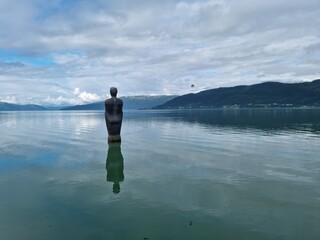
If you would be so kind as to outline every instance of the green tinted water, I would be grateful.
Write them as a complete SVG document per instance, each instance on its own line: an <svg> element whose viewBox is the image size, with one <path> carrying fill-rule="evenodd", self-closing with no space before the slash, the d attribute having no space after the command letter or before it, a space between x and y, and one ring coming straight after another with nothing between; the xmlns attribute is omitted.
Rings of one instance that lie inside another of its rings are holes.
<svg viewBox="0 0 320 240"><path fill-rule="evenodd" d="M320 159L319 155L320 137L320 110L218 110L214 111L137 111L125 112L122 133L122 144L108 147L103 112L1 112L0 117L0 239L138 239L320 239Z"/></svg>

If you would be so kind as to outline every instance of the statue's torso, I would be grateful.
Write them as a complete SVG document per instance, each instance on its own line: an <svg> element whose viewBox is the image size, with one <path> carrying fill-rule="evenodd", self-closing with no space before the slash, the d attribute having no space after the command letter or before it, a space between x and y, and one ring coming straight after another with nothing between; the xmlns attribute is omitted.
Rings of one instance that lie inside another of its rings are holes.
<svg viewBox="0 0 320 240"><path fill-rule="evenodd" d="M122 121L123 113L122 109L123 107L123 102L121 99L112 97L114 98L110 98L105 101L105 118L108 131L109 135L119 135L120 133Z"/></svg>

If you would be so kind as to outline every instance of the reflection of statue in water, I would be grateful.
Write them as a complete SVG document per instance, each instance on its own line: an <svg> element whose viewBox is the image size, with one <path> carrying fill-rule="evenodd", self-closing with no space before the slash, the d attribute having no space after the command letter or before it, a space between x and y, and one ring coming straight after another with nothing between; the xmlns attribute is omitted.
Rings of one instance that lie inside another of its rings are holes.
<svg viewBox="0 0 320 240"><path fill-rule="evenodd" d="M117 142L121 141L120 133L123 115L123 110L122 112L123 105L123 101L120 99L116 97L117 93L117 88L111 86L110 90L111 98L105 100L105 116L106 124L108 131L108 141L111 142Z"/></svg>
<svg viewBox="0 0 320 240"><path fill-rule="evenodd" d="M107 181L112 182L113 182L113 192L116 194L120 192L120 182L124 181L124 176L123 169L124 171L123 157L121 151L121 147L120 143L109 143L108 153L107 156L106 163L107 177Z"/></svg>

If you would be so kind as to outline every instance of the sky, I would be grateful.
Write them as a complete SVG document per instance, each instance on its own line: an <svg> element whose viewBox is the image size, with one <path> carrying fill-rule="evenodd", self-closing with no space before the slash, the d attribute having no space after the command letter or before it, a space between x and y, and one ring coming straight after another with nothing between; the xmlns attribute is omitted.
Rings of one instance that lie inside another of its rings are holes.
<svg viewBox="0 0 320 240"><path fill-rule="evenodd" d="M119 96L154 95L180 95L214 88L247 85L269 81L275 81L292 83L320 79L320 0L215 0L182 1L170 0L0 0L0 101L23 104L30 103L51 106L81 104L103 100L109 96L109 89L112 85L118 88Z"/></svg>

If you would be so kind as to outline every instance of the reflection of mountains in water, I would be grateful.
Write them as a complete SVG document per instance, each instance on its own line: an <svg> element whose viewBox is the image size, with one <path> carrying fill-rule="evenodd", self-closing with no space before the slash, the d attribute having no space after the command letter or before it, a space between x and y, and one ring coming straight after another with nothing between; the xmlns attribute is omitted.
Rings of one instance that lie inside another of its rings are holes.
<svg viewBox="0 0 320 240"><path fill-rule="evenodd" d="M148 114L141 114L140 120L145 119L143 120L172 121L180 121L201 124L208 126L228 127L245 128L255 128L267 130L282 130L291 129L314 132L320 132L320 109L218 109L214 110L175 110L153 111L148 111ZM126 117L130 120L130 114Z"/></svg>

